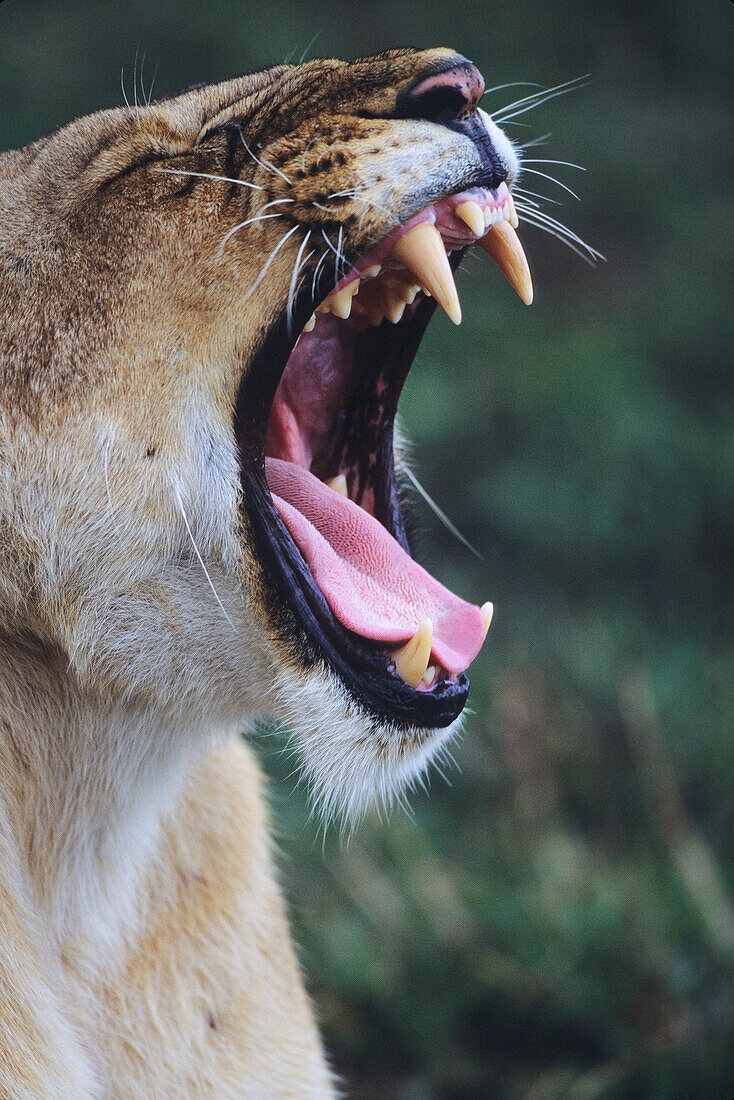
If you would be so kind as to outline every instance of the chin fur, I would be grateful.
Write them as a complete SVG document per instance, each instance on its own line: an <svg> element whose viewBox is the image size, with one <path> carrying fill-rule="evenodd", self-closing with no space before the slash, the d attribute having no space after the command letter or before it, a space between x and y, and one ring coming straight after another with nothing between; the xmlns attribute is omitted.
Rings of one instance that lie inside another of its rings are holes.
<svg viewBox="0 0 734 1100"><path fill-rule="evenodd" d="M305 673L285 672L272 692L277 717L287 725L317 812L327 821L337 819L349 826L354 826L372 806L387 810L418 784L424 785L424 775L431 760L437 758L462 728L463 714L446 728L432 729L393 723L368 714L360 704L354 701L336 677L323 666Z"/></svg>

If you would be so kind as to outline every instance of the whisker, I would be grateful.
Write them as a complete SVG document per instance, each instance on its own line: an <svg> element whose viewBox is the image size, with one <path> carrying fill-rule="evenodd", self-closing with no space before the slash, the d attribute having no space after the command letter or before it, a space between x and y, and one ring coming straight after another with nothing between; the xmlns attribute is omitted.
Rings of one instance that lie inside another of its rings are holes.
<svg viewBox="0 0 734 1100"><path fill-rule="evenodd" d="M287 312L287 316L289 327L292 328L293 316L293 308L297 282L301 266L303 254L311 235L312 230L308 229L297 255L289 288L289 292ZM313 249L303 262L306 263L313 253Z"/></svg>
<svg viewBox="0 0 734 1100"><path fill-rule="evenodd" d="M335 287L338 282L338 273L340 258L341 256L342 269L342 273L344 273L346 261L342 251L344 227L340 224L337 245L337 261L335 273Z"/></svg>
<svg viewBox="0 0 734 1100"><path fill-rule="evenodd" d="M334 247L325 231L322 226L321 232L324 239L332 253L334 254L338 263L339 256L338 252Z"/></svg>
<svg viewBox="0 0 734 1100"><path fill-rule="evenodd" d="M606 261L604 256L561 223L537 209L527 209L522 202L517 202L516 206L522 219L559 240L592 266L595 266L597 261Z"/></svg>
<svg viewBox="0 0 734 1100"><path fill-rule="evenodd" d="M243 145L248 153L256 162L259 165L265 169L273 171L285 181L289 186L293 186L291 180L280 169L268 162L259 159L254 152L250 149L245 140L243 135L240 130L240 138Z"/></svg>
<svg viewBox="0 0 734 1100"><path fill-rule="evenodd" d="M139 119L139 106L137 96L137 68L139 51L139 47L136 47L134 66L134 85L133 89L134 93L134 100L136 113Z"/></svg>
<svg viewBox="0 0 734 1100"><path fill-rule="evenodd" d="M229 240L234 235L240 230L248 225L275 218L281 217L280 213L271 213L273 214L257 215L245 220L237 225L227 233L220 247L220 252L222 251Z"/></svg>
<svg viewBox="0 0 734 1100"><path fill-rule="evenodd" d="M247 181L229 177L224 177L216 174L185 170L162 168L155 168L153 171L166 174L174 174L184 176L190 176L203 178L237 185L254 190L261 191L266 190L262 186L251 183Z"/></svg>
<svg viewBox="0 0 734 1100"><path fill-rule="evenodd" d="M522 86L531 87L542 88L542 85L537 82L525 81L518 81L514 82L508 82L485 90L484 95L490 95L501 90L512 87L518 87Z"/></svg>
<svg viewBox="0 0 734 1100"><path fill-rule="evenodd" d="M481 554L463 535L429 494L409 467L405 466L404 471L416 490L451 534L475 556L481 561L485 560Z"/></svg>
<svg viewBox="0 0 734 1100"><path fill-rule="evenodd" d="M178 487L176 485L175 490L176 500L186 528L189 537L200 565L216 600L224 616L234 631L235 627L222 602L217 592L197 545L190 527L183 505Z"/></svg>
<svg viewBox="0 0 734 1100"><path fill-rule="evenodd" d="M536 209L531 212L534 217L544 221L552 228L557 230L582 247L592 256L596 259L605 260L605 258L602 254L582 240L579 236L562 223L548 214Z"/></svg>
<svg viewBox="0 0 734 1100"><path fill-rule="evenodd" d="M121 89L124 101L128 109L128 110L132 112L132 108L129 102L126 91L124 80L124 66L122 66L120 75Z"/></svg>
<svg viewBox="0 0 734 1100"><path fill-rule="evenodd" d="M328 256L328 249L323 251L323 253L315 268L312 279L312 302L314 301L316 294L316 283L319 271Z"/></svg>
<svg viewBox="0 0 734 1100"><path fill-rule="evenodd" d="M320 29L315 33L310 41L302 53L299 60L298 65L302 64L306 56L314 46L316 42L323 33L323 29Z"/></svg>
<svg viewBox="0 0 734 1100"><path fill-rule="evenodd" d="M523 164L522 171L539 176L555 184L567 192L577 201L581 201L578 195L573 190L563 183L552 176L536 169L528 168Z"/></svg>
<svg viewBox="0 0 734 1100"><path fill-rule="evenodd" d="M256 280L249 289L243 299L243 301L247 301L261 283L280 250L294 233L300 228L300 224L296 224L283 237L273 250ZM270 215L265 216L270 218Z"/></svg>
<svg viewBox="0 0 734 1100"><path fill-rule="evenodd" d="M543 103L548 99L580 89L591 78L589 73L550 88L541 90L528 96L522 98L498 110L493 117L508 117L508 112L512 111L519 114Z"/></svg>
<svg viewBox="0 0 734 1100"><path fill-rule="evenodd" d="M544 202L551 203L555 205L563 205L560 201L533 191L515 186L513 188L513 194L524 196L524 200L540 210L540 203L533 200L538 198Z"/></svg>
<svg viewBox="0 0 734 1100"><path fill-rule="evenodd" d="M560 165L576 169L585 172L586 168L577 164L563 160L543 159L537 159L524 159L522 164L553 164Z"/></svg>
<svg viewBox="0 0 734 1100"><path fill-rule="evenodd" d="M150 106L153 98L153 91L159 68L159 63L156 64L151 81L150 88L147 97L147 106Z"/></svg>
<svg viewBox="0 0 734 1100"><path fill-rule="evenodd" d="M552 136L551 131L539 137L531 140L525 143L517 145L516 147L523 151L532 147L538 147L546 144L548 139Z"/></svg>

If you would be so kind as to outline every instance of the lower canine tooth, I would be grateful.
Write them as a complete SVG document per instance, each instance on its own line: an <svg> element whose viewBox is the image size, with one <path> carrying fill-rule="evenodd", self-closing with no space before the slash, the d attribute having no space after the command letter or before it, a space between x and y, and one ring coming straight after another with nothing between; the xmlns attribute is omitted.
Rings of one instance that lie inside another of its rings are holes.
<svg viewBox="0 0 734 1100"><path fill-rule="evenodd" d="M435 666L429 666L423 676L421 682L427 687L431 687L436 678L437 670Z"/></svg>
<svg viewBox="0 0 734 1100"><path fill-rule="evenodd" d="M485 638L492 620L494 607L493 608L493 603L488 601L480 609L480 611L484 625L485 633Z"/></svg>
<svg viewBox="0 0 734 1100"><path fill-rule="evenodd" d="M349 496L346 476L343 474L339 474L326 482L327 486L336 492L345 497Z"/></svg>
<svg viewBox="0 0 734 1100"><path fill-rule="evenodd" d="M452 272L440 233L431 222L420 222L397 240L390 255L410 270L424 289L430 292L452 321L457 325L461 323L461 310Z"/></svg>
<svg viewBox="0 0 734 1100"><path fill-rule="evenodd" d="M455 214L480 238L484 232L484 216L481 208L477 202L470 200L457 205L455 209Z"/></svg>
<svg viewBox="0 0 734 1100"><path fill-rule="evenodd" d="M410 687L417 688L427 670L430 657L433 635L433 627L430 619L425 619L420 625L413 637L402 647L392 654L397 673Z"/></svg>
<svg viewBox="0 0 734 1100"><path fill-rule="evenodd" d="M533 287L529 268L523 248L511 223L504 221L492 227L478 243L493 259L525 304L530 305L533 300Z"/></svg>
<svg viewBox="0 0 734 1100"><path fill-rule="evenodd" d="M310 332L314 329L316 322L316 317L315 313L313 313L303 328L303 332Z"/></svg>

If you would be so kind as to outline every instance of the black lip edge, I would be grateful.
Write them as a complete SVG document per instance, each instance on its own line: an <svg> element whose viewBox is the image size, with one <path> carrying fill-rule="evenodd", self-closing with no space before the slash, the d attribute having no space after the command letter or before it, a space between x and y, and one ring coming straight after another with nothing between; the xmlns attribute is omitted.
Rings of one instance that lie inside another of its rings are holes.
<svg viewBox="0 0 734 1100"><path fill-rule="evenodd" d="M275 392L293 346L293 327L283 315L267 333L243 377L238 393L234 421L236 440L240 450L240 478L246 523L251 531L263 571L271 618L292 646L295 621L299 635L297 649L312 661L325 660L370 719L378 716L400 727L446 728L465 708L470 681L464 672L453 681L444 680L422 693L403 683L390 669L390 658L375 646L360 642L337 621L276 509L264 473L265 434ZM383 331L397 355L391 367L398 379L395 403L436 303L427 297L397 326L384 323L371 333ZM406 545L394 475L388 486L392 524L384 524ZM383 460L392 467L392 422L384 426ZM302 327L313 308L310 301L298 301L293 314ZM461 251L451 257L452 267L459 266Z"/></svg>

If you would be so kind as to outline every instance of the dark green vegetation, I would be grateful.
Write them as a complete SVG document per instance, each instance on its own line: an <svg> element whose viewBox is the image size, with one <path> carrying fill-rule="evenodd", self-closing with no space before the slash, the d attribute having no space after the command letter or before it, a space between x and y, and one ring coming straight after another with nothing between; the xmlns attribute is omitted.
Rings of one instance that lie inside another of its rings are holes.
<svg viewBox="0 0 734 1100"><path fill-rule="evenodd" d="M554 132L532 156L573 160L588 172L538 164L581 192L581 206L547 180L527 175L526 185L563 202L548 208L608 256L594 271L554 241L521 227L536 282L536 304L526 310L483 256L465 261L459 285L466 321L459 332L439 316L427 338L402 403L420 477L487 560L478 563L421 509L426 555L442 578L474 600L494 599L496 620L473 675L473 714L444 781L433 773L430 798L420 792L411 799L415 821L396 809L386 824L372 818L344 845L329 831L324 844L277 740L260 737L264 765L276 776L273 799L296 928L333 1057L355 1096L392 1098L728 1098L734 1094L734 651L734 562L732 73L734 8L723 0L669 0L443 5L395 0L367 4L361 30L351 10L330 0L256 5L237 0L120 3L13 0L0 8L0 146L23 142L78 114L121 101L120 67L132 100L135 51L146 90L157 67L156 93L307 53L349 56L399 44L455 46L479 64L490 86L523 79L550 85L590 72L591 86L521 117L509 131L521 143ZM508 88L489 97L489 110L524 93Z"/></svg>

